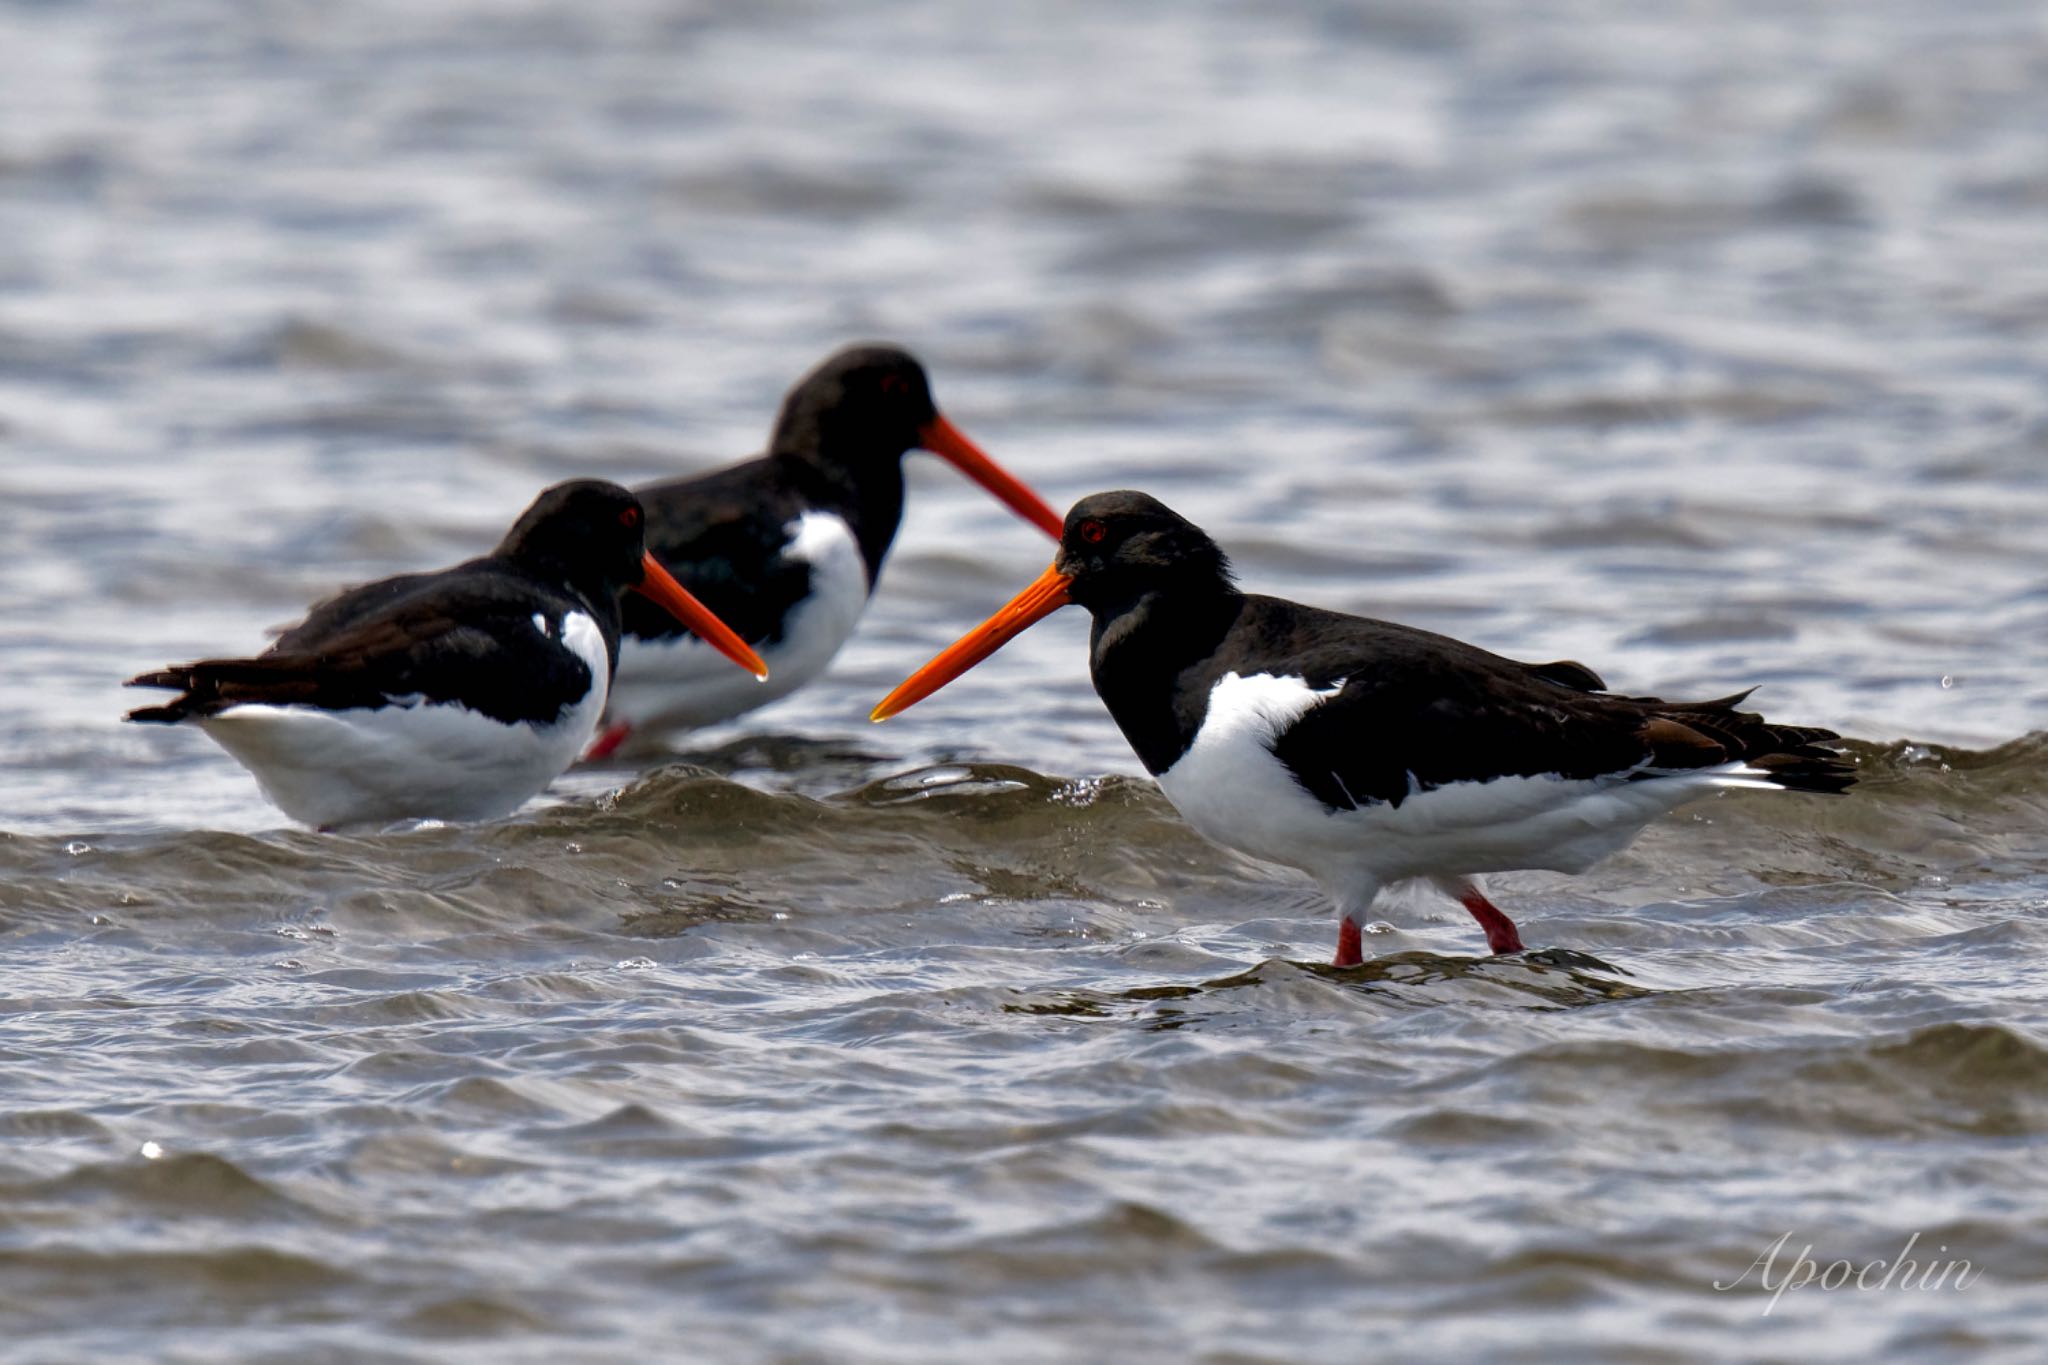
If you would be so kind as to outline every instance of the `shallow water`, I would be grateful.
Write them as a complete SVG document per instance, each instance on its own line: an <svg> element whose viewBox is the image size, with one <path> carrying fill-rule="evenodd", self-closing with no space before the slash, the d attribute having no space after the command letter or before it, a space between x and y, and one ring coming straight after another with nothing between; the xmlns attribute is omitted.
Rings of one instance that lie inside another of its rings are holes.
<svg viewBox="0 0 2048 1365"><path fill-rule="evenodd" d="M2048 1348L2048 991L2048 740L2048 24L2036 6L1579 5L1019 7L970 19L948 7L168 4L0 9L0 1085L0 1355L10 1359L439 1358L1024 1359L2039 1359ZM576 473L647 479L745 454L790 379L838 341L867 334L913 345L953 418L1058 504L1107 485L1147 487L1219 535L1256 588L1442 629L1518 657L1580 657L1623 690L1712 695L1757 683L1771 713L1849 733L1866 780L1849 800L1725 798L1678 813L1592 875L1499 879L1536 955L1492 963L1455 906L1397 899L1365 969L1331 971L1327 909L1306 883L1209 846L1173 817L1086 687L1082 620L1066 613L887 728L861 719L887 687L1039 571L1049 547L932 460L914 461L911 513L870 618L826 683L651 767L584 770L509 822L325 837L283 829L244 773L198 736L120 727L121 677L168 661L247 648L333 586L476 553L544 483ZM1753 1262L1788 1232L1779 1261L1970 1260L1966 1289L1759 1291Z"/></svg>

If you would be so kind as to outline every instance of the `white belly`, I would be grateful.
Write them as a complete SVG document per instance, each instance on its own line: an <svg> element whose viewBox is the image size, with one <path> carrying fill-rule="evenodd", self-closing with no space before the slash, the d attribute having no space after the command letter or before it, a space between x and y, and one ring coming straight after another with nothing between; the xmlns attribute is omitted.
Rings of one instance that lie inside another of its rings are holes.
<svg viewBox="0 0 2048 1365"><path fill-rule="evenodd" d="M574 612L563 618L563 641L591 668L593 688L551 725L501 722L456 704L424 702L335 711L300 705L243 704L198 722L206 733L254 774L266 797L293 819L317 828L408 819L479 820L505 815L544 789L573 763L593 736L606 701L608 660L601 632L588 616Z"/></svg>
<svg viewBox="0 0 2048 1365"><path fill-rule="evenodd" d="M1213 691L1205 720L1188 752L1157 780L1189 824L1218 843L1309 873L1348 911L1390 882L1414 877L1467 875L1523 869L1577 872L1626 845L1651 819L1722 786L1770 786L1738 763L1629 781L1624 776L1582 780L1554 776L1508 777L1413 792L1397 806L1377 802L1357 809L1329 810L1299 784L1271 750L1276 735L1331 692L1317 693L1302 678L1230 674Z"/></svg>
<svg viewBox="0 0 2048 1365"><path fill-rule="evenodd" d="M775 642L749 641L770 669L766 683L756 680L690 633L653 641L634 638L625 639L611 697L611 718L645 734L693 729L726 720L780 699L822 675L856 627L868 601L867 569L856 538L842 517L811 510L789 525L784 557L805 562L811 571L811 593L786 617L782 637Z"/></svg>

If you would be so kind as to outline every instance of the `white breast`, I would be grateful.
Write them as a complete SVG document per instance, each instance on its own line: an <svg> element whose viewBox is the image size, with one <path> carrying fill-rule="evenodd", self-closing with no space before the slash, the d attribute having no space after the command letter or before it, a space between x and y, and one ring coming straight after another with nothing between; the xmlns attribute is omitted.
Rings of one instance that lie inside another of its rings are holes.
<svg viewBox="0 0 2048 1365"><path fill-rule="evenodd" d="M1273 753L1272 745L1281 732L1337 689L1317 691L1302 678L1229 673L1213 687L1204 719L1188 751L1156 780L1188 822L1209 838L1258 857L1299 867L1325 839L1343 839L1320 803L1307 793Z"/></svg>
<svg viewBox="0 0 2048 1365"><path fill-rule="evenodd" d="M608 659L601 630L587 614L572 612L563 618L560 641L590 667L592 688L550 725L498 721L457 704L402 699L379 709L328 710L312 706L240 705L199 722L206 733L253 773L268 798L293 819L318 828L416 818L475 821L505 815L541 791L572 764L593 737L607 697ZM546 637L546 618L536 614L535 629Z"/></svg>
<svg viewBox="0 0 2048 1365"><path fill-rule="evenodd" d="M810 569L811 593L788 614L779 641L750 641L769 668L769 680L759 683L690 633L655 641L626 639L611 698L612 718L645 732L689 730L732 718L779 699L823 674L860 620L870 595L866 564L852 530L840 515L810 510L788 524L782 558L803 563Z"/></svg>

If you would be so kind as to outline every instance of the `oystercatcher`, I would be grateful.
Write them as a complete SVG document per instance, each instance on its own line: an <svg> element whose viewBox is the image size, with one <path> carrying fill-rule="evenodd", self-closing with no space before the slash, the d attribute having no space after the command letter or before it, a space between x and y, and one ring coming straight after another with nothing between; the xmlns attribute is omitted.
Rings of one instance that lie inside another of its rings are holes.
<svg viewBox="0 0 2048 1365"><path fill-rule="evenodd" d="M625 642L604 733L587 757L605 758L632 736L686 730L726 720L786 695L822 674L854 629L875 586L901 517L904 494L902 458L912 447L930 450L953 464L1019 515L1057 540L1062 519L1029 488L1002 469L938 412L923 365L899 347L876 344L842 348L799 381L785 398L764 456L713 472L638 488L648 514L648 550L764 656L774 676L766 688L738 682L668 618L629 600L624 617Z"/></svg>
<svg viewBox="0 0 2048 1365"><path fill-rule="evenodd" d="M1075 602L1092 613L1091 672L1097 692L1145 766L1189 823L1214 841L1309 873L1336 902L1340 917L1336 965L1361 962L1360 926L1380 889L1399 880L1424 879L1461 902L1481 925L1494 954L1523 950L1515 924L1483 895L1477 874L1526 868L1578 872L1627 844L1649 821L1683 803L1730 787L1838 794L1855 781L1850 765L1825 745L1839 737L1826 729L1771 724L1737 708L1749 692L1697 703L1615 695L1583 664L1523 664L1434 633L1238 591L1223 551L1199 529L1148 495L1123 490L1086 497L1069 512L1055 564L999 612L906 680L872 712L878 722L925 698L1058 607Z"/></svg>
<svg viewBox="0 0 2048 1365"><path fill-rule="evenodd" d="M607 696L619 639L621 591L631 589L659 604L725 656L763 678L766 665L734 634L643 551L644 510L632 493L614 484L581 479L551 487L532 504L491 554L439 572L398 576L356 588L323 603L256 658L210 660L137 676L127 685L180 690L170 703L131 711L131 722L195 723L254 774L266 797L295 820L320 828L411 818L485 819L511 812L570 766L594 733Z"/></svg>

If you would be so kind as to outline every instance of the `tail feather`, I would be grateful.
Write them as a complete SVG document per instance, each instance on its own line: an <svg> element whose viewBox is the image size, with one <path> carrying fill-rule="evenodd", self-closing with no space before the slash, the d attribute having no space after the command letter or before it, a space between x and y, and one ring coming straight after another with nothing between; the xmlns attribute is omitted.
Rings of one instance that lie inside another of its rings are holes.
<svg viewBox="0 0 2048 1365"><path fill-rule="evenodd" d="M307 700L317 688L317 680L306 677L303 660L226 659L205 661L141 674L126 681L125 686L170 689L183 694L162 705L143 707L127 713L125 719L136 722L169 724L211 716L241 702Z"/></svg>
<svg viewBox="0 0 2048 1365"><path fill-rule="evenodd" d="M185 694L165 704L137 708L125 714L124 719L131 722L175 724L203 713L195 709L201 700L195 693L196 686L192 670L188 668L170 668L138 675L125 681L123 686L160 688L178 691Z"/></svg>
<svg viewBox="0 0 2048 1365"><path fill-rule="evenodd" d="M1768 785L1784 790L1823 794L1841 794L1856 782L1855 766L1838 752L1839 735L1825 728L1771 723L1758 713L1737 710L1754 688L1722 698L1697 702L1666 702L1652 698L1633 698L1645 713L1642 735L1651 748L1650 767L1667 772L1737 762Z"/></svg>

